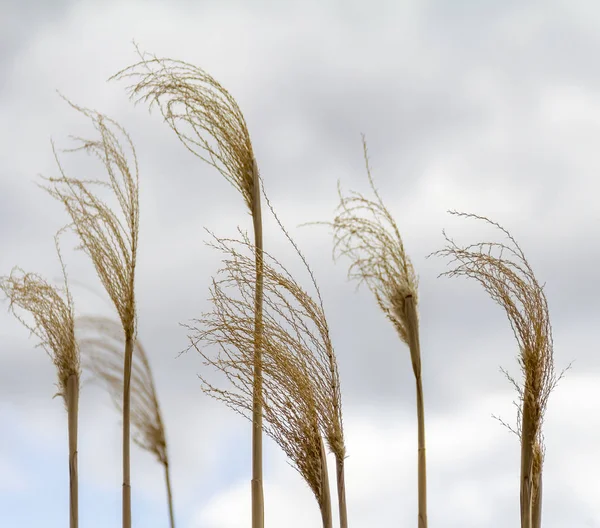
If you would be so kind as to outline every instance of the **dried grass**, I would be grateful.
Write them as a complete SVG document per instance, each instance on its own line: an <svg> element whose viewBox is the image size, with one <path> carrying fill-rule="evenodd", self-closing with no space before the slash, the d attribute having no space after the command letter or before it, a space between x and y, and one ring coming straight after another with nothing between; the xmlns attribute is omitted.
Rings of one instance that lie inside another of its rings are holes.
<svg viewBox="0 0 600 528"><path fill-rule="evenodd" d="M147 355L140 341L135 341L131 373L131 413L130 418L133 429L132 440L141 448L154 455L164 468L171 528L175 527L169 463L165 430L152 373ZM76 327L83 363L84 372L88 373L93 381L102 385L107 390L120 414L122 413L123 380L122 376L123 354L125 339L122 326L117 322L105 317L79 317L76 321Z"/></svg>
<svg viewBox="0 0 600 528"><path fill-rule="evenodd" d="M418 281L411 261L407 254L398 228L375 186L370 170L366 140L363 135L363 149L368 179L375 198L370 200L357 192L351 192L349 196L344 196L338 183L339 204L333 222L315 222L311 223L332 226L334 233L333 257L335 261L343 256L351 259L348 274L349 279L358 281L358 286L364 282L374 295L379 306L394 326L402 341L409 346L414 375L416 380L418 432L418 491L419 509L418 518L419 528L427 528L425 431L418 314L417 308L418 298L417 291Z"/></svg>
<svg viewBox="0 0 600 528"><path fill-rule="evenodd" d="M481 220L500 230L508 240L510 244L485 242L459 247L443 233L448 245L443 249L432 254L451 258L450 264L457 263L452 270L445 272L441 276L464 276L472 278L479 282L494 301L504 308L519 346L518 360L524 381L523 387L507 375L517 390L520 400L519 414L520 424L516 433L521 441L521 463L520 482L521 528L532 528L534 518L539 525L541 521L543 446L541 434L544 414L549 396L564 372L556 376L554 368L552 332L547 301L543 288L537 280L522 250L510 233L497 223L483 216L450 211L453 215Z"/></svg>
<svg viewBox="0 0 600 528"><path fill-rule="evenodd" d="M95 155L102 162L109 176L109 181L68 178L65 174L53 144L54 155L61 174L61 178L44 178L49 184L41 187L63 204L72 220L70 225L80 238L81 248L88 254L104 287L115 306L122 324L126 340L123 373L124 378L123 399L124 420L123 425L123 528L131 528L131 505L129 420L131 364L136 331L136 316L134 284L139 224L139 199L137 159L132 141L124 129L113 120L97 112L82 108L65 99L70 106L90 119L101 138L95 140L74 138L81 145L66 152L82 151ZM118 202L121 212L121 218L93 192L100 188L109 189ZM134 164L132 172L117 134L122 136L130 148Z"/></svg>
<svg viewBox="0 0 600 528"><path fill-rule="evenodd" d="M140 61L116 73L109 80L133 80L127 89L131 100L137 105L141 102L148 104L149 110L156 106L167 123L187 149L201 159L218 170L243 196L248 209L252 212L255 198L254 185L255 160L248 130L244 117L236 101L220 83L202 69L182 61L153 56L141 52L136 46ZM203 152L208 153L208 158L204 157ZM211 144L205 136L212 140Z"/></svg>
<svg viewBox="0 0 600 528"><path fill-rule="evenodd" d="M262 413L261 404L262 382L261 360L262 320L262 256L263 242L260 194L260 177L245 119L235 100L223 86L203 70L185 62L170 59L148 58L135 46L141 61L120 71L110 78L115 80L132 79L134 83L128 87L130 97L136 104L142 101L152 107L157 106L165 120L188 150L218 170L241 193L253 219L256 252L255 257L255 281L254 379L252 447L252 528L264 528L264 508L262 458ZM208 158L203 156L203 152L208 153Z"/></svg>
<svg viewBox="0 0 600 528"><path fill-rule="evenodd" d="M64 279L64 289L55 288L37 274L25 273L19 268L14 268L9 277L0 277L0 288L10 301L9 309L20 322L34 335L41 340L39 344L49 355L57 370L59 392L55 395L62 397L67 411L68 424L70 494L70 528L78 528L78 473L77 450L78 408L81 370L79 349L74 332L74 312L73 301L68 287L65 267L60 252L57 234L55 241ZM33 318L33 324L29 323L18 313L17 309L29 313Z"/></svg>
<svg viewBox="0 0 600 528"><path fill-rule="evenodd" d="M318 500L325 524L328 517L329 499L325 497L324 455L320 446L322 431L333 452L343 460L345 452L342 429L337 368L334 362L333 377L330 363L333 353L328 328L322 306L310 297L275 258L264 252L264 295L265 310L263 322L263 406L265 421L264 431L277 442L309 485ZM210 245L224 253L225 257L219 280L214 279L211 290L212 312L205 313L195 326L189 326L191 346L203 356L205 365L210 366L223 373L231 384L232 389L218 389L201 376L204 391L246 417L251 410L252 391L253 337L253 301L254 283L252 272L252 258L244 253L253 253L254 247L243 233L242 240L221 239L216 237ZM200 347L200 343L218 346L219 353L214 359Z"/></svg>

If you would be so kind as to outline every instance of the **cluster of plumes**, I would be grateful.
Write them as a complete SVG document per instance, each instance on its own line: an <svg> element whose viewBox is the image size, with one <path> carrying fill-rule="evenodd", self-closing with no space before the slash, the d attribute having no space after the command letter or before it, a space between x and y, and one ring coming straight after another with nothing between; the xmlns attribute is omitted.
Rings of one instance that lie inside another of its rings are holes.
<svg viewBox="0 0 600 528"><path fill-rule="evenodd" d="M520 350L518 360L524 381L522 386L508 376L517 390L521 404L519 408L519 426L515 432L521 440L522 449L521 470L521 500L522 516L531 518L529 513L541 500L540 491L544 450L542 432L542 425L548 397L563 374L557 377L554 370L552 333L546 296L518 244L506 229L485 217L452 211L453 215L481 220L499 229L507 238L510 244L484 242L462 247L458 246L444 234L448 245L443 249L432 254L451 257L450 264L457 263L452 270L440 274L447 276L466 276L474 279L481 284L494 301L504 308ZM524 518L525 526L530 526L530 520Z"/></svg>
<svg viewBox="0 0 600 528"><path fill-rule="evenodd" d="M79 317L76 321L76 331L81 353L83 368L93 382L103 385L110 395L120 414L122 414L123 380L123 370L125 338L122 326L117 322L105 317ZM143 449L155 455L161 464L168 465L168 460L165 431L149 362L145 350L137 339L134 348L131 375L131 423L134 430L133 441Z"/></svg>
<svg viewBox="0 0 600 528"><path fill-rule="evenodd" d="M72 226L81 240L81 247L91 258L101 281L117 310L123 326L133 336L135 332L134 274L138 241L139 214L138 167L134 146L127 132L115 121L97 112L83 108L66 101L75 109L89 118L100 135L100 140L75 138L81 146L64 151L71 152L82 150L95 155L104 164L109 176L109 181L68 178L65 174L53 144L54 154L61 174L61 178L43 178L51 185L43 186L46 191L64 205L72 221ZM93 192L99 188L109 188L118 200L122 215L122 219ZM129 145L134 163L133 170L128 163L117 134L121 134Z"/></svg>
<svg viewBox="0 0 600 528"><path fill-rule="evenodd" d="M148 59L138 50L141 61L115 74L111 79L134 79L135 83L128 88L131 99L136 103L143 102L149 104L149 109L156 105L165 120L188 150L215 168L235 187L241 192L248 207L252 211L254 200L254 182L253 173L256 169L250 136L242 113L233 97L212 77L200 68L178 60L153 58ZM202 152L206 152L209 158L203 157Z"/></svg>
<svg viewBox="0 0 600 528"><path fill-rule="evenodd" d="M322 506L322 464L321 432L336 456L343 458L345 452L342 424L338 373L328 328L322 306L300 287L277 260L264 253L264 311L262 352L264 428L266 433L278 443L307 482ZM242 233L242 240L220 239L216 237L210 245L226 254L219 280L213 279L211 290L212 312L204 314L197 322L198 326L189 326L191 344L204 358L206 364L225 374L231 384L231 389L216 388L202 376L203 390L249 419L252 409L254 345L254 299L253 258L243 253L253 254L254 247ZM217 345L219 350L215 359L201 349L200 343Z"/></svg>
<svg viewBox="0 0 600 528"><path fill-rule="evenodd" d="M65 288L61 289L53 286L37 274L26 273L19 268L14 268L9 276L0 278L0 287L10 302L9 309L21 323L29 329L31 333L40 339L40 344L51 358L57 370L59 395L63 397L66 407L67 403L67 384L70 377L75 375L78 387L81 371L79 349L74 330L74 311L72 298L68 289L64 264L59 252L59 256L65 281ZM29 323L20 315L17 309L27 312L33 316L34 324ZM56 239L56 246L58 251L58 239Z"/></svg>
<svg viewBox="0 0 600 528"><path fill-rule="evenodd" d="M187 149L201 159L214 167L241 193L253 219L256 250L254 274L256 278L254 309L253 412L252 526L259 527L264 525L264 510L262 484L262 417L261 404L262 382L261 366L262 340L262 228L260 196L260 180L249 134L243 115L234 98L211 76L201 69L185 62L145 55L136 47L141 61L120 71L110 78L134 80L128 88L130 97L136 104L143 101L149 105L149 110L156 105L164 119Z"/></svg>
<svg viewBox="0 0 600 528"><path fill-rule="evenodd" d="M418 301L417 291L418 281L411 261L405 251L403 242L394 219L386 208L374 184L370 169L366 142L363 135L363 148L369 182L376 199L371 200L352 190L349 196L343 196L339 185L338 190L340 201L334 220L331 224L334 231L334 260L344 255L352 261L347 275L351 279L358 279L358 286L364 281L375 296L378 304L396 329L400 337L405 343L409 344L409 322L405 308L405 299L411 295L416 309Z"/></svg>

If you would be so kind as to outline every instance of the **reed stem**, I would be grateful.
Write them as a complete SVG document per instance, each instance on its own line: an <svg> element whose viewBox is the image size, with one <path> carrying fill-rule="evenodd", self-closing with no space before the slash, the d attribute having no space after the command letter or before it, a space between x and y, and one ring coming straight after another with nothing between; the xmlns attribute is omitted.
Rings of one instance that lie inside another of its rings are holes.
<svg viewBox="0 0 600 528"><path fill-rule="evenodd" d="M131 493L130 470L130 393L131 371L133 348L133 337L128 330L126 334L124 361L123 409L123 479L122 502L122 522L123 528L131 528Z"/></svg>
<svg viewBox="0 0 600 528"><path fill-rule="evenodd" d="M542 477L541 473L537 474L534 474L534 484L536 491L534 494L532 504L533 502L532 511L532 528L541 528L542 506Z"/></svg>
<svg viewBox="0 0 600 528"><path fill-rule="evenodd" d="M344 461L343 457L336 456L336 470L337 484L338 500L339 510L340 528L348 528L347 514L346 497L345 484Z"/></svg>
<svg viewBox="0 0 600 528"><path fill-rule="evenodd" d="M255 159L253 165L253 190L252 213L255 241L255 263L256 273L255 306L254 359L253 409L252 448L252 481L251 485L252 501L252 528L264 528L264 508L262 438L262 351L263 327L263 290L264 286L263 265L263 239L259 175Z"/></svg>
<svg viewBox="0 0 600 528"><path fill-rule="evenodd" d="M321 454L320 458L321 462L321 509L323 525L323 528L332 528L332 517L331 496L329 483L327 461L326 456L326 452L322 438L320 438L320 450Z"/></svg>
<svg viewBox="0 0 600 528"><path fill-rule="evenodd" d="M78 528L78 459L77 455L78 433L78 414L79 392L79 377L75 374L71 374L67 381L66 399L67 401L68 426L69 458L70 498L70 528Z"/></svg>
<svg viewBox="0 0 600 528"><path fill-rule="evenodd" d="M521 520L521 528L532 528L532 504L533 474L533 447L535 434L533 429L532 406L526 390L523 404L522 419L521 448L520 496Z"/></svg>
<svg viewBox="0 0 600 528"><path fill-rule="evenodd" d="M170 523L170 528L175 528L174 514L173 507L173 503L171 486L170 477L170 470L168 462L164 464L166 485L168 498L169 515Z"/></svg>
<svg viewBox="0 0 600 528"><path fill-rule="evenodd" d="M405 296L405 312L407 324L408 336L411 359L416 382L416 395L418 427L418 528L427 528L427 492L426 469L426 453L425 432L424 409L423 393L421 371L420 343L419 339L418 320L415 305L412 295Z"/></svg>

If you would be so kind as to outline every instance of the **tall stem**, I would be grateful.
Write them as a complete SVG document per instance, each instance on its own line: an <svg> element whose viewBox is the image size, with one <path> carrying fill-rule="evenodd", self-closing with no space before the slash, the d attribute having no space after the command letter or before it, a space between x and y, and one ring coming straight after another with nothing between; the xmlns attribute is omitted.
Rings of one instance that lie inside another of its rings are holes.
<svg viewBox="0 0 600 528"><path fill-rule="evenodd" d="M255 255L256 277L255 304L254 359L253 411L252 446L252 528L264 528L264 507L262 457L262 370L263 280L263 241L260 190L260 183L256 161L253 161L253 205L252 212L255 241Z"/></svg>
<svg viewBox="0 0 600 528"><path fill-rule="evenodd" d="M521 461L520 486L521 528L532 528L532 504L533 474L533 447L535 436L533 428L533 423L531 399L527 390L527 382L524 396L522 417L521 440Z"/></svg>
<svg viewBox="0 0 600 528"><path fill-rule="evenodd" d="M426 453L425 432L424 409L423 393L421 371L421 365L420 346L417 314L412 295L405 297L405 311L408 329L409 345L413 370L416 381L416 395L418 427L418 528L427 528L427 492L426 469Z"/></svg>
<svg viewBox="0 0 600 528"><path fill-rule="evenodd" d="M133 348L133 336L129 329L126 334L124 361L123 422L123 478L122 501L122 524L123 528L131 528L131 493L130 470L130 393L131 371Z"/></svg>
<svg viewBox="0 0 600 528"><path fill-rule="evenodd" d="M344 467L344 461L343 457L336 457L336 470L337 484L338 500L339 510L340 528L348 528L346 500L345 482Z"/></svg>
<svg viewBox="0 0 600 528"><path fill-rule="evenodd" d="M68 379L66 393L68 421L69 462L70 492L70 528L78 528L78 460L77 455L78 433L78 413L79 391L79 377L75 374L71 374Z"/></svg>
<svg viewBox="0 0 600 528"><path fill-rule="evenodd" d="M326 453L322 438L320 438L321 482L321 499L320 503L322 516L323 528L332 528L332 519L331 496L329 483Z"/></svg>
<svg viewBox="0 0 600 528"><path fill-rule="evenodd" d="M533 495L532 506L532 528L541 528L542 506L542 476L541 471L537 474L534 474L534 479L535 491Z"/></svg>
<svg viewBox="0 0 600 528"><path fill-rule="evenodd" d="M168 498L169 515L170 521L170 527L175 528L173 505L171 485L170 478L170 471L168 463L164 463L166 485Z"/></svg>

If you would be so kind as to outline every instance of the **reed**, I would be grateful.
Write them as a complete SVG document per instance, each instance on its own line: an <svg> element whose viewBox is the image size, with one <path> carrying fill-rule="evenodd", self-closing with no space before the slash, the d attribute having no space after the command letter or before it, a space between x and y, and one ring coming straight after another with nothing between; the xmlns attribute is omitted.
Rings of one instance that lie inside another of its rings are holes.
<svg viewBox="0 0 600 528"><path fill-rule="evenodd" d="M140 341L136 339L132 358L131 381L131 413L130 418L133 431L132 440L141 448L156 457L164 470L169 515L170 527L175 528L175 523L167 443L165 430L154 381L148 357ZM122 399L123 387L122 370L125 339L122 327L118 322L106 317L78 317L76 321L76 332L81 353L83 370L93 382L100 384L107 390L120 414L122 414Z"/></svg>
<svg viewBox="0 0 600 528"><path fill-rule="evenodd" d="M519 385L509 377L517 389L520 400L519 414L520 422L516 432L521 442L520 497L521 528L539 527L541 523L543 448L541 433L544 415L549 395L563 374L556 376L554 368L552 332L547 301L543 288L537 280L521 248L509 232L497 223L485 217L472 214L450 211L452 215L480 220L498 229L508 239L508 243L483 242L466 246L457 246L453 240L444 235L448 243L445 248L431 254L450 258L450 264L454 264L454 268L439 275L448 277L463 276L473 278L481 285L494 301L504 308L519 348L518 360L523 377L523 384Z"/></svg>
<svg viewBox="0 0 600 528"><path fill-rule="evenodd" d="M340 402L332 402L332 383L329 359L332 352L331 343L324 338L328 333L321 307L294 280L281 264L264 252L264 299L265 303L263 345L263 405L265 420L265 432L278 443L313 491L320 507L324 528L331 525L331 509L326 468L326 459L321 437L322 431L330 447L340 445L344 452ZM252 251L253 247L248 238L242 235L242 240L220 239L215 237L210 245L222 251L225 256L219 280L213 279L211 290L212 312L203 314L190 329L190 348L194 348L204 357L204 364L222 372L228 380L231 388L225 389L215 387L202 376L203 391L247 417L251 409L252 321L252 259L244 253ZM201 348L201 344L218 346L219 354L214 358Z"/></svg>
<svg viewBox="0 0 600 528"><path fill-rule="evenodd" d="M537 438L534 444L532 470L532 528L541 528L542 508L542 471L545 448L540 438Z"/></svg>
<svg viewBox="0 0 600 528"><path fill-rule="evenodd" d="M319 373L313 378L320 381L323 395L321 407L322 425L322 431L330 450L334 455L336 462L336 479L340 528L348 528L348 520L345 483L345 465L346 451L343 428L341 395L339 375L336 356L331 340L322 297L314 274L304 255L283 225L271 204L263 188L263 194L267 205L280 228L302 261L304 266L308 273L317 296L316 301L293 281L284 288L291 293L297 305L302 307L303 319L317 329L318 335L312 341L312 354L308 355L307 359L313 366L311 371Z"/></svg>
<svg viewBox="0 0 600 528"><path fill-rule="evenodd" d="M69 226L75 231L81 242L80 248L91 258L99 278L117 310L125 336L123 375L123 486L122 494L123 528L131 528L130 427L131 364L136 333L136 310L134 286L139 224L139 199L137 158L133 144L127 132L115 121L97 112L80 107L65 99L70 106L90 119L101 138L97 139L73 138L81 145L66 152L82 151L95 155L102 163L108 174L108 181L71 178L66 176L53 143L53 152L62 177L44 178L47 183L43 188L53 197L63 204L72 221ZM108 189L119 204L121 218L97 196L94 190ZM133 161L133 169L128 163L118 135L122 136L130 148Z"/></svg>
<svg viewBox="0 0 600 528"><path fill-rule="evenodd" d="M77 455L78 437L78 411L81 370L80 363L80 354L74 331L74 310L73 301L68 287L66 270L60 253L57 234L55 241L64 279L64 288L60 289L51 285L38 275L24 272L19 268L14 268L9 276L0 278L0 288L10 301L9 309L22 324L35 336L41 340L39 344L48 354L56 367L58 378L58 392L55 396L61 396L65 404L68 420L69 469L69 528L78 528L78 459ZM26 322L16 309L29 313L33 318L33 324Z"/></svg>
<svg viewBox="0 0 600 528"><path fill-rule="evenodd" d="M351 262L348 273L349 279L358 280L358 284L365 283L374 295L379 306L394 326L401 340L409 346L413 372L415 376L418 430L418 528L427 528L427 502L425 425L418 314L417 279L410 259L406 253L397 225L386 207L374 184L369 163L366 140L363 135L362 142L368 180L375 199L369 199L356 192L351 192L349 196L344 196L338 184L339 204L333 222L312 222L332 226L334 234L334 261L343 256L349 258Z"/></svg>
<svg viewBox="0 0 600 528"><path fill-rule="evenodd" d="M128 87L131 99L137 104L142 101L152 107L157 106L164 119L187 149L202 160L216 168L242 195L253 219L255 252L254 331L254 370L252 448L252 528L264 528L264 514L261 395L262 391L262 356L263 266L262 262L263 238L259 173L245 119L236 101L224 87L202 69L184 62L170 59L148 58L137 49L141 61L118 72L110 80L134 79L133 84ZM212 138L214 146L205 138Z"/></svg>

